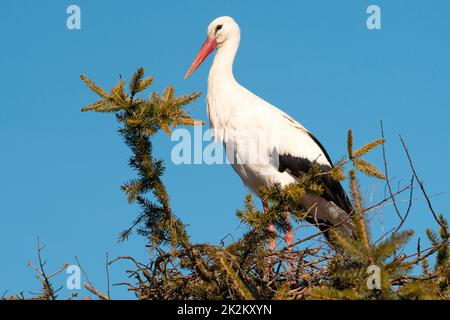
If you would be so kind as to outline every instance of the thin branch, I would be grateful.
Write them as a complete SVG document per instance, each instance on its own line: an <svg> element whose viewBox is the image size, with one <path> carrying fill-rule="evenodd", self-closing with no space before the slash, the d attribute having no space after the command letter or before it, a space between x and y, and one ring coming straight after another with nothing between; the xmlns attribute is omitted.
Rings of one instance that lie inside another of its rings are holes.
<svg viewBox="0 0 450 320"><path fill-rule="evenodd" d="M411 186L410 190L409 201L408 207L404 217L398 227L395 229L394 234L398 232L401 228L405 222L409 215L410 211L412 207L413 197L414 185L414 181L415 177L414 174L411 178L410 186Z"/></svg>
<svg viewBox="0 0 450 320"><path fill-rule="evenodd" d="M98 290L97 290L89 280L87 274L82 267L77 256L75 256L75 258L79 267L83 274L86 279L87 283L84 283L84 287L89 291L94 294L98 297L103 300L109 300L109 297Z"/></svg>
<svg viewBox="0 0 450 320"><path fill-rule="evenodd" d="M401 214L399 209L394 195L393 194L392 188L390 183L388 170L387 159L385 148L385 140L383 123L384 122L380 121L381 131L381 135L383 140L382 145L382 151L383 157L384 167L386 182L390 196L391 196L394 207L397 214L401 222L402 225L404 220L404 219Z"/></svg>
<svg viewBox="0 0 450 320"><path fill-rule="evenodd" d="M56 295L50 283L49 278L46 274L44 268L46 261L43 261L41 255L41 251L44 247L45 246L40 247L40 240L38 236L37 241L37 247L39 266L40 272L44 286L45 293L47 293L51 299L52 300L56 300Z"/></svg>
<svg viewBox="0 0 450 320"><path fill-rule="evenodd" d="M84 287L89 291L99 297L100 299L105 300L109 300L109 297L93 287L90 283L84 283Z"/></svg>
<svg viewBox="0 0 450 320"><path fill-rule="evenodd" d="M109 256L108 251L106 254L105 265L107 281L107 294L109 300L110 298L110 281L109 264Z"/></svg>
<svg viewBox="0 0 450 320"><path fill-rule="evenodd" d="M434 210L429 197L424 187L423 183L418 176L418 175L414 166L410 155L407 147L401 135L400 134L400 139L406 154L412 171L427 202L429 208L435 220L441 227L445 228L445 227L440 220Z"/></svg>

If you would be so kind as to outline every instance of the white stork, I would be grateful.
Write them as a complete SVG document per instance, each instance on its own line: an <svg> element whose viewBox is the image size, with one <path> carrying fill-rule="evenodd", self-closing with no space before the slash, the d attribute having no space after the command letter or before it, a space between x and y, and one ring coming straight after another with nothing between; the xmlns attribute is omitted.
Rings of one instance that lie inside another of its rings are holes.
<svg viewBox="0 0 450 320"><path fill-rule="evenodd" d="M217 49L208 79L207 108L209 121L216 138L222 140L227 150L227 156L234 169L246 185L255 193L262 186L270 186L278 182L282 187L295 182L297 178L307 171L314 161L324 170L329 170L332 166L332 161L320 142L298 122L285 113L254 94L239 84L233 76L233 64L240 40L240 27L230 16L216 18L208 27L207 38L186 74L185 80L193 73L214 49ZM340 183L324 175L319 181L325 190L321 196L306 194L301 198L300 206L308 212L307 221L325 231L333 226L348 234L352 234L352 222L348 217L352 210L351 204ZM266 132L270 135L266 142L265 148L257 157L258 161L236 161L246 158L248 150L238 147L254 138L252 134ZM285 233L285 241L289 246L292 241L292 232ZM274 239L270 244L271 249L276 248ZM247 136L240 134L235 133L240 131L246 132ZM230 151L228 146L238 146ZM268 208L263 201L264 211ZM273 225L269 228L274 231Z"/></svg>

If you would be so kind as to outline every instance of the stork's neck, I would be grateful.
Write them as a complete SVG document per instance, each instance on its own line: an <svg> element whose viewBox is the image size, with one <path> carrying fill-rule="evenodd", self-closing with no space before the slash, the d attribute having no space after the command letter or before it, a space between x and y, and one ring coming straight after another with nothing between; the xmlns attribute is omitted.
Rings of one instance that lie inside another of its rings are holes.
<svg viewBox="0 0 450 320"><path fill-rule="evenodd" d="M239 38L235 39L230 38L221 46L217 49L208 79L208 83L207 106L208 116L211 128L218 130L212 134L220 140L223 140L226 134L226 130L230 115L239 104L233 102L238 95L240 88L233 75L233 63L239 44Z"/></svg>
<svg viewBox="0 0 450 320"><path fill-rule="evenodd" d="M239 45L239 37L233 38L230 38L218 48L215 54L214 60L209 74L208 81L208 90L224 88L233 85L237 84L233 74L233 65L234 61Z"/></svg>

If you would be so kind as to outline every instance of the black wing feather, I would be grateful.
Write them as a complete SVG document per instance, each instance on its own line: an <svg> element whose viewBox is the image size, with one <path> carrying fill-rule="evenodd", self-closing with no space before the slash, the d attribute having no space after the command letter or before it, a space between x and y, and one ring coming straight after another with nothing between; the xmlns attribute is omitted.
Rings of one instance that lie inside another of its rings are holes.
<svg viewBox="0 0 450 320"><path fill-rule="evenodd" d="M325 175L318 178L318 182L324 187L324 191L321 197L328 201L332 201L340 208L347 213L352 212L352 206L350 200L349 200L345 191L339 181L335 180L327 175ZM288 169L294 176L299 177L302 175L307 173L311 168L312 163L309 159L291 155L289 154L279 155L279 171L282 172ZM330 166L324 165L320 165L321 170L325 172L331 170L333 166L330 156L318 139L314 137L311 133L307 132L313 141L318 145L330 164Z"/></svg>

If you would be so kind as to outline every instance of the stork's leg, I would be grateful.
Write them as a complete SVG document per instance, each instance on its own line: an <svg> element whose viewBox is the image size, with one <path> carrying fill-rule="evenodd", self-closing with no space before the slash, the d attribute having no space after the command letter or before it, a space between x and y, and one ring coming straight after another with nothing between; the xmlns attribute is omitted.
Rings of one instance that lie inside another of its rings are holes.
<svg viewBox="0 0 450 320"><path fill-rule="evenodd" d="M273 238L269 240L269 247L271 251L275 251L276 245L276 240ZM276 232L275 229L274 225L272 223L269 227L269 230L274 233Z"/></svg>
<svg viewBox="0 0 450 320"><path fill-rule="evenodd" d="M290 221L290 213L287 207L286 209L286 213L285 220L287 228L284 234L284 239L286 244L287 252L285 252L289 254L286 255L287 269L287 271L291 278L294 274L292 271L296 269L295 266L295 260L289 253L291 253L291 248L290 246L292 245L293 237L292 225Z"/></svg>
<svg viewBox="0 0 450 320"><path fill-rule="evenodd" d="M287 246L289 247L292 243L293 238L292 227L290 220L290 213L288 212L286 212L286 223L288 227L288 228L284 235L284 238Z"/></svg>
<svg viewBox="0 0 450 320"><path fill-rule="evenodd" d="M275 251L276 245L276 241L274 238L269 240L269 247L271 251ZM264 213L266 214L268 213L268 209L267 204L263 201L262 200L263 210L264 208ZM274 225L271 223L268 228L268 230L274 233L276 232L275 229Z"/></svg>

